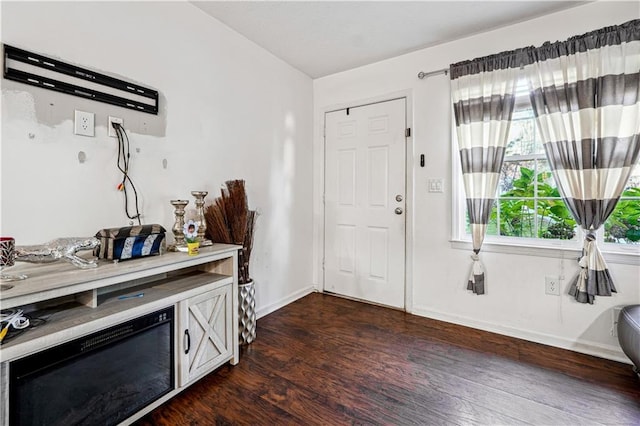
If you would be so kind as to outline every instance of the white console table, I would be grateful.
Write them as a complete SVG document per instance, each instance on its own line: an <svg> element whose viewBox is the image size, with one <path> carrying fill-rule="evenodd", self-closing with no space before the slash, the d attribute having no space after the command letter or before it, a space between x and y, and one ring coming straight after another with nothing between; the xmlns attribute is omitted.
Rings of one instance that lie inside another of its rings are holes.
<svg viewBox="0 0 640 426"><path fill-rule="evenodd" d="M4 425L9 424L9 374L10 362L112 326L173 305L176 317L174 329L175 389L126 420L123 424L129 424L168 400L200 378L227 362L236 365L239 360L238 335L238 321L237 250L242 247L234 245L215 244L201 249L198 256L190 256L180 252L118 262L100 260L99 268L83 270L64 262L36 265L20 263L10 270L12 274L23 273L29 275L26 280L12 283L15 287L0 294L0 309L19 307L28 312L46 308L53 311L46 323L26 331L0 346L0 422ZM132 294L143 294L143 296L123 299L118 297ZM189 334L190 342L185 342L184 334Z"/></svg>

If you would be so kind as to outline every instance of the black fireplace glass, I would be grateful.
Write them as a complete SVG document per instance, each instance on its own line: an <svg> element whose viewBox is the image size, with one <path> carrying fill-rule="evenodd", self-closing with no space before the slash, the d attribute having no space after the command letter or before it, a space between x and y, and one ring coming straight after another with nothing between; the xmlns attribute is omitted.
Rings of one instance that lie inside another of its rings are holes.
<svg viewBox="0 0 640 426"><path fill-rule="evenodd" d="M10 424L15 425L115 425L174 389L173 334L173 307L136 319L20 360L12 362L10 366Z"/></svg>

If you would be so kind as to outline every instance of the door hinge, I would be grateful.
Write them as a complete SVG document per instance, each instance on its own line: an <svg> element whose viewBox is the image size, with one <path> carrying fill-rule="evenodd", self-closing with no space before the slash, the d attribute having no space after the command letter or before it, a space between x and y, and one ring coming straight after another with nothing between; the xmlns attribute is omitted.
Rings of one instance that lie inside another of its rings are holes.
<svg viewBox="0 0 640 426"><path fill-rule="evenodd" d="M323 259L322 262L322 268L324 271L325 267L325 259Z"/></svg>
<svg viewBox="0 0 640 426"><path fill-rule="evenodd" d="M411 137L411 128L406 128L405 131L405 137Z"/></svg>

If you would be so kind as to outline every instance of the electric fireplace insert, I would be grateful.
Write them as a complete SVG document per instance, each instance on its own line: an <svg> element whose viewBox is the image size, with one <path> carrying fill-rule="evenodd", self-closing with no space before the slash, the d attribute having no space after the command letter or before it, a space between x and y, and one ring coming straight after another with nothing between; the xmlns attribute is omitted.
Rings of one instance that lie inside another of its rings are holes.
<svg viewBox="0 0 640 426"><path fill-rule="evenodd" d="M119 423L174 389L174 310L172 306L15 361L10 363L9 405L10 403L10 425L114 425Z"/></svg>

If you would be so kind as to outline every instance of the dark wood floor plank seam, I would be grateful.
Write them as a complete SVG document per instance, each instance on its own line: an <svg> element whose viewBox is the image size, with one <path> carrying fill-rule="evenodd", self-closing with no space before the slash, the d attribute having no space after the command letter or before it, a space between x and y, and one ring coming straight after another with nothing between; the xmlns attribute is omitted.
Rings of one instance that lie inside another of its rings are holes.
<svg viewBox="0 0 640 426"><path fill-rule="evenodd" d="M449 345L455 345L455 343L452 343L450 338L441 338L436 340ZM529 342L524 342L517 339L511 338L506 338L513 340L519 345L522 343L526 344L535 345L540 345ZM634 391L636 392L631 392L631 396L635 396L640 395L640 391ZM480 332L474 329L474 332L478 333L482 333L492 335L492 333L484 332ZM628 371L621 373L628 378ZM543 345L539 346L544 350L549 348ZM520 357L520 361L526 361L525 357ZM575 361L573 359L570 361L572 365L575 365ZM572 353L568 351L564 351L565 355ZM461 328L465 327L454 325L454 327ZM505 339L505 336L497 336L500 338ZM536 363L531 363L531 365L539 365ZM508 359L514 359L514 357L508 357ZM473 350L477 350L476 348L470 348ZM503 353L499 355L504 356ZM434 320L427 320L430 321L436 321ZM432 336L429 337L433 340ZM599 383L597 380L595 383ZM606 372L609 373L609 370Z"/></svg>
<svg viewBox="0 0 640 426"><path fill-rule="evenodd" d="M285 377L277 369L264 377L272 384L260 392L260 397L288 412L293 416L298 417L302 412L304 421L315 420L319 423L340 424L350 424L353 420L360 421L372 420L362 416L356 411L344 405L341 401L329 398L328 395L320 393L292 381ZM263 367L268 361L263 359L260 365L253 364L249 366L248 371L257 376L262 374Z"/></svg>
<svg viewBox="0 0 640 426"><path fill-rule="evenodd" d="M538 397L532 397L530 392L527 396L519 391L527 388L518 387L511 391L512 394L521 398L529 400L533 403L540 404L540 407L544 406L551 410L555 410L564 411L561 401L555 400L550 401L539 398L548 394L544 392L536 395ZM490 389L497 392L504 392L504 387L498 386L489 386L485 381L475 379L475 375L479 371L474 371L472 375L459 375L460 379L469 380L481 386L489 388L484 392L488 392ZM580 416L583 422L593 422L597 425L598 421L593 421L593 416L602 412L589 413L589 407L581 407L580 413L584 413ZM369 339L370 345L369 349L373 349L373 352L380 355L384 353L381 349L376 347L375 342L370 341ZM580 420L578 417L572 416L572 417L568 424L570 424ZM343 342L343 348L348 347L352 344L348 342ZM491 356L484 356L483 361L491 358ZM393 347L396 347L397 342L393 341ZM479 357L480 353L475 351ZM353 362L357 362L359 360L352 360ZM501 413L508 416L508 413L503 413ZM349 356L344 354L343 354L340 356ZM522 377L522 379L528 379L526 377ZM454 369L454 371L459 371L458 369ZM556 417L560 416L558 412ZM434 367L433 363L430 368ZM339 335L337 339L341 339ZM528 378L535 377L533 375ZM389 342L386 340L385 344ZM433 356L431 359L434 360Z"/></svg>
<svg viewBox="0 0 640 426"><path fill-rule="evenodd" d="M603 415L602 411L591 403L596 402L600 403L605 402L609 408L609 412L615 411L628 418L637 413L638 407L632 408L635 400L624 395L609 393L606 388L597 386L585 388L578 379L563 377L551 373L541 367L518 364L517 369L515 362L495 356L484 356L478 364L471 363L467 359L450 352L446 354L435 354L431 352L428 357L429 367L442 369L437 361L450 362L453 357L456 365L464 366L465 373L457 373L463 368L454 368L453 372L459 376L498 390L505 390L514 395L524 398L558 409L566 410L568 408L573 409L587 419L599 418ZM548 393L550 387L563 394L570 394L576 392L580 387L581 398L573 407L567 407L575 400L559 400ZM418 360L424 356L424 352L414 351L411 356ZM525 387L512 383L521 383L530 379L529 385ZM599 421L606 422L605 418Z"/></svg>
<svg viewBox="0 0 640 426"><path fill-rule="evenodd" d="M452 411L444 411L439 407L434 408L432 404L437 403L443 404L443 397L426 399L426 395L434 394L433 389L423 388L424 392L417 394L410 394L414 396L414 402L418 403L426 411L432 412L434 416L440 417L446 419L447 417L455 417ZM391 398L399 405L402 401L402 396L408 394L406 388L398 387L393 383L382 382L380 387L365 386L362 391L367 393L373 399L376 392L383 396ZM490 418L494 421L500 419L503 424L512 424L518 422L518 418L509 416L507 413L501 412L494 409L487 409L487 407L481 407L485 411L490 411L493 413ZM442 392L438 392L443 395L447 394L451 402L459 408L462 404L471 407L476 407L477 403L462 398L458 395ZM425 380L409 383L416 388L422 387ZM350 363L357 363L362 362L362 359L351 359ZM341 353L339 357L349 359L348 354ZM331 360L326 361L323 357L323 361L331 365ZM366 377L362 377L360 381L366 382ZM277 334L277 330L269 332ZM460 420L470 420L467 418L461 418ZM479 410L470 410L476 412ZM307 363L305 360L301 362Z"/></svg>
<svg viewBox="0 0 640 426"><path fill-rule="evenodd" d="M359 395L366 394L371 399L378 402L380 398L371 396L377 393L386 400L382 401L387 403L392 402L394 406L398 406L402 405L403 401L395 395L390 395L377 387L358 385L358 392L344 391L339 392L341 397L346 397L350 401L357 401ZM415 423L422 424L426 418L433 424L435 419L445 422L458 416L449 412L444 412L436 406L435 408L429 404L423 401L420 405L421 410L415 411L420 413L418 419L414 419ZM321 369L305 360L298 363L297 370L300 369L312 370L320 374L327 380L331 380L347 388L346 383L340 378L342 377L338 372ZM396 423L400 420L396 418L387 418L383 423L393 422ZM384 417L380 416L370 420L376 422L382 421ZM278 372L284 378L289 379L289 376L284 372ZM366 410L370 412L376 412L376 406ZM440 398L436 401L428 401L431 402L442 402ZM417 401L413 400L414 404L418 405ZM509 419L512 423L516 419ZM385 404L377 402L381 405ZM460 420L465 420L461 417ZM405 421L409 419L404 418ZM309 385L304 386L311 387Z"/></svg>
<svg viewBox="0 0 640 426"><path fill-rule="evenodd" d="M348 384L339 375L335 375L326 365L324 367L315 365L307 360L296 360L296 369L299 373L303 366L308 369L311 369L325 380L332 381L340 385L343 388L339 391L343 397L347 397L349 401L357 401L363 393L369 394L376 390L373 388L363 387L356 382ZM391 414L383 412L379 412L378 422L381 420L385 423L397 423L400 419ZM277 370L276 374L282 377L283 380L294 380L287 374L287 370ZM433 420L439 417L442 421L447 419L437 412L432 412L429 418ZM298 386L308 388L311 383L307 380L302 383L298 383ZM375 423L375 419L365 415L365 419ZM402 401L395 400L394 403L401 405ZM430 412L426 406L422 413ZM370 408L375 412L375 406ZM355 390L350 388L355 386ZM317 392L314 388L312 391ZM418 424L422 423L418 420Z"/></svg>

